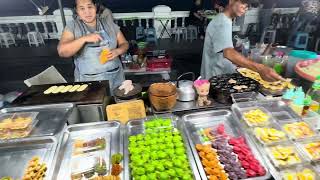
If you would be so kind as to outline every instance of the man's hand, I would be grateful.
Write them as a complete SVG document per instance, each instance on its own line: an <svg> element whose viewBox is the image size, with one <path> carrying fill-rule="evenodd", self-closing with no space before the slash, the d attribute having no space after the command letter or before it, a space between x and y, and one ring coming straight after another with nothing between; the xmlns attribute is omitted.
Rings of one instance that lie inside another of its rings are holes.
<svg viewBox="0 0 320 180"><path fill-rule="evenodd" d="M258 72L262 78L264 80L269 82L280 81L278 80L284 81L284 78L283 78L279 75L272 69L264 65L261 65L258 70Z"/></svg>
<svg viewBox="0 0 320 180"><path fill-rule="evenodd" d="M119 56L121 53L119 49L112 49L114 50L110 50L107 56L108 61L109 60L112 60Z"/></svg>
<svg viewBox="0 0 320 180"><path fill-rule="evenodd" d="M88 43L97 43L103 40L103 38L98 34L92 33L94 34L90 34L83 37L85 42Z"/></svg>

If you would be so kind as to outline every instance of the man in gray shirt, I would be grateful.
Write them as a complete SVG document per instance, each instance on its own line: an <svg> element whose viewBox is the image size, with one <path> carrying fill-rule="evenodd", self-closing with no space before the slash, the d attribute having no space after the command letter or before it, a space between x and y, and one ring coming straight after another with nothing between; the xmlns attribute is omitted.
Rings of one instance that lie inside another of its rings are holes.
<svg viewBox="0 0 320 180"><path fill-rule="evenodd" d="M206 79L210 78L217 75L231 73L235 73L236 65L250 69L259 73L264 80L271 81L283 80L283 78L277 74L274 70L268 67L261 64L258 64L250 60L243 56L234 49L232 39L232 19L240 16L244 15L248 8L248 0L230 0L228 5L225 9L223 13L218 14L209 24L207 28L205 40L204 45L202 61L201 70L201 76Z"/></svg>

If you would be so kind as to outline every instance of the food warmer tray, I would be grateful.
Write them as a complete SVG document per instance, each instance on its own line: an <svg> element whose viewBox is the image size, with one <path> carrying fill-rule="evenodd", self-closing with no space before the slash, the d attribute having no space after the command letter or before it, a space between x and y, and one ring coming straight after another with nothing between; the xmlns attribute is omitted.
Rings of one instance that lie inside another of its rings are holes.
<svg viewBox="0 0 320 180"><path fill-rule="evenodd" d="M242 112L245 110L259 108L264 109L272 113L268 114L271 115L271 121L279 122L283 121L284 123L289 122L303 121L292 109L287 106L284 102L276 100L269 100L265 101L257 101L240 103L236 103L232 105L232 110L235 117L235 122L241 129L244 132L250 131L250 129L242 119ZM279 170L283 170L287 168L276 168L272 163L271 159L268 157L266 149L268 146L263 145L257 141L253 134L250 134L250 139L256 146L262 155L266 162L268 166L270 172L274 179L278 180L282 179L281 175ZM280 145L285 145L289 144L293 146L297 150L299 155L302 156L302 162L296 166L291 166L291 168L299 167L299 165L306 166L305 158L301 152L301 150L294 141L289 139L282 143L277 143Z"/></svg>
<svg viewBox="0 0 320 180"><path fill-rule="evenodd" d="M227 109L231 107L231 104L225 104L219 103L213 100L214 99L209 99L214 102L210 105L201 107L197 106L197 101L184 102L180 101L177 100L177 102L175 106L172 110L168 111L157 111L153 106L152 109L153 113L158 114L178 113L182 112L191 111L206 110L211 109L209 110L218 109Z"/></svg>
<svg viewBox="0 0 320 180"><path fill-rule="evenodd" d="M57 162L54 168L53 180L59 180L63 179L66 180L71 179L70 174L72 146L73 140L80 137L83 138L89 137L93 135L106 136L110 136L109 143L106 148L110 153L106 160L107 162L111 160L111 155L114 154L119 153L123 154L123 137L121 129L121 124L116 121L106 121L104 122L100 122L81 124L68 126L65 131L62 138L60 146L58 155ZM119 175L122 180L123 178L123 172ZM107 163L109 164L108 169L111 170L111 163Z"/></svg>
<svg viewBox="0 0 320 180"><path fill-rule="evenodd" d="M0 113L31 112L39 112L39 113L36 118L39 120L35 127L33 129L28 137L21 139L24 139L43 136L54 136L61 132L63 129L68 119L71 115L73 111L74 105L71 103L67 103L65 104L61 104L43 105L35 106L15 107L3 109L0 112ZM19 139L13 139L11 140L5 140L8 141L19 141Z"/></svg>
<svg viewBox="0 0 320 180"><path fill-rule="evenodd" d="M58 84L38 85L32 86L19 96L18 98L13 101L12 106L38 105L47 104L67 103L70 102L78 104L97 104L101 103L106 95L110 95L109 89L109 85L108 81L95 81L91 82L84 82L66 83ZM81 92L71 92L45 95L43 92L52 86L71 85L81 85L83 84L88 84L87 89Z"/></svg>
<svg viewBox="0 0 320 180"><path fill-rule="evenodd" d="M130 176L130 172L129 163L130 163L128 147L129 145L129 136L135 134L143 133L144 131L144 127L143 123L156 117L166 118L170 118L172 120L174 127L178 129L181 133L186 150L186 151L190 165L191 171L193 172L194 178L194 179L199 180L201 179L193 156L188 142L187 137L183 131L183 128L181 123L181 119L171 114L165 114L167 115L154 116L150 116L144 119L134 120L129 121L126 126L124 134L124 157L125 165L124 169L125 173L125 180L133 179Z"/></svg>
<svg viewBox="0 0 320 180"><path fill-rule="evenodd" d="M204 180L208 179L205 172L196 148L196 144L201 143L201 140L197 131L201 128L207 128L215 126L221 123L225 125L227 133L234 136L241 136L246 138L246 142L250 148L255 157L266 170L266 174L263 176L252 178L248 178L248 180L263 180L271 178L271 175L268 170L266 163L260 153L256 148L255 144L251 140L244 131L241 131L240 127L235 124L233 118L232 113L228 110L216 110L212 111L206 111L195 113L189 114L182 117L184 129L184 133L186 134L190 144L192 152L194 156L196 163L198 167L201 178Z"/></svg>
<svg viewBox="0 0 320 180"><path fill-rule="evenodd" d="M14 179L21 179L29 162L34 156L38 156L41 162L45 163L47 167L46 178L44 179L51 180L52 178L52 169L54 165L53 161L54 161L57 144L56 139L52 137L43 137L41 138L34 138L14 143L6 144L1 144L0 151L0 177L10 176Z"/></svg>

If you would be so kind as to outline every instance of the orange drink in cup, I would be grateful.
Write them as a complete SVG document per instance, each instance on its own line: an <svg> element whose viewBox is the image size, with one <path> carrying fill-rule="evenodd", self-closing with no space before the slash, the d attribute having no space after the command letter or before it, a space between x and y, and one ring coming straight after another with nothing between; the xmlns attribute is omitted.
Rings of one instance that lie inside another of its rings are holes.
<svg viewBox="0 0 320 180"><path fill-rule="evenodd" d="M100 54L99 61L100 59L100 64L105 64L109 59L107 57L110 52L110 50L105 48L105 49L102 50Z"/></svg>

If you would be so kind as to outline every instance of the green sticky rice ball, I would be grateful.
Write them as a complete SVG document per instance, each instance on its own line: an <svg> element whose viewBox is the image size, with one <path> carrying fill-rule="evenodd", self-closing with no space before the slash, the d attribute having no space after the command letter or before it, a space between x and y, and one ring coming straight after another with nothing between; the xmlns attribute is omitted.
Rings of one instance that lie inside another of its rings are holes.
<svg viewBox="0 0 320 180"><path fill-rule="evenodd" d="M177 130L175 130L172 134L175 136L180 136L180 132Z"/></svg>
<svg viewBox="0 0 320 180"><path fill-rule="evenodd" d="M165 148L167 147L166 144L160 144L159 147L160 151L161 150L167 149Z"/></svg>
<svg viewBox="0 0 320 180"><path fill-rule="evenodd" d="M182 167L183 165L183 161L182 161L178 159L177 158L174 162L175 167Z"/></svg>
<svg viewBox="0 0 320 180"><path fill-rule="evenodd" d="M182 142L177 142L173 144L176 146L174 147L179 148L184 148L184 143Z"/></svg>
<svg viewBox="0 0 320 180"><path fill-rule="evenodd" d="M176 148L175 151L176 154L179 155L185 154L185 149L183 148Z"/></svg>
<svg viewBox="0 0 320 180"><path fill-rule="evenodd" d="M166 152L162 151L158 151L158 155L160 159L165 159L167 156Z"/></svg>
<svg viewBox="0 0 320 180"><path fill-rule="evenodd" d="M155 123L154 127L157 128L161 127L162 126L161 121L158 121L158 120L153 123Z"/></svg>
<svg viewBox="0 0 320 180"><path fill-rule="evenodd" d="M148 179L149 180L157 180L157 176L156 173L150 173L147 175Z"/></svg>
<svg viewBox="0 0 320 180"><path fill-rule="evenodd" d="M164 162L164 164L165 168L170 169L173 167L173 163L169 161L168 161Z"/></svg>
<svg viewBox="0 0 320 180"><path fill-rule="evenodd" d="M182 177L183 180L193 180L192 176L188 173L189 174L184 174Z"/></svg>
<svg viewBox="0 0 320 180"><path fill-rule="evenodd" d="M162 121L162 125L165 126L171 126L171 120L169 119L165 119Z"/></svg>
<svg viewBox="0 0 320 180"><path fill-rule="evenodd" d="M166 144L166 147L170 149L173 149L175 146L175 144L171 142L170 142Z"/></svg>
<svg viewBox="0 0 320 180"><path fill-rule="evenodd" d="M158 164L156 167L156 171L157 170L161 172L165 170L164 166L162 164Z"/></svg>
<svg viewBox="0 0 320 180"><path fill-rule="evenodd" d="M144 175L145 173L145 169L142 167L138 167L133 169L134 174L139 175Z"/></svg>
<svg viewBox="0 0 320 180"><path fill-rule="evenodd" d="M180 136L174 136L173 138L173 142L181 142L182 141L182 137Z"/></svg>
<svg viewBox="0 0 320 180"><path fill-rule="evenodd" d="M173 149L169 149L166 151L167 153L170 157L174 157L175 155L175 150Z"/></svg>
<svg viewBox="0 0 320 180"><path fill-rule="evenodd" d="M171 178L169 179L173 179L172 178L176 177L176 175L177 175L175 170L174 169L170 169L169 168L168 173Z"/></svg>
<svg viewBox="0 0 320 180"><path fill-rule="evenodd" d="M151 144L150 149L151 151L155 151L159 149L159 146L156 144L152 145Z"/></svg>
<svg viewBox="0 0 320 180"><path fill-rule="evenodd" d="M153 145L157 144L157 143L156 139L152 139L151 141L150 139L150 144Z"/></svg>
<svg viewBox="0 0 320 180"><path fill-rule="evenodd" d="M153 132L153 129L147 129L145 130L146 134L150 135L153 134L154 130Z"/></svg>
<svg viewBox="0 0 320 180"><path fill-rule="evenodd" d="M159 159L159 156L156 151L152 152L151 151L151 156L149 157L153 160L155 160Z"/></svg>
<svg viewBox="0 0 320 180"><path fill-rule="evenodd" d="M148 177L146 175L142 175L141 177L140 175L140 180L148 180Z"/></svg>
<svg viewBox="0 0 320 180"><path fill-rule="evenodd" d="M149 165L146 167L146 171L149 173L151 173L155 171L155 167L153 165Z"/></svg>
<svg viewBox="0 0 320 180"><path fill-rule="evenodd" d="M184 177L182 176L186 173L185 172L183 169L179 168L175 168L176 173L178 177Z"/></svg>
<svg viewBox="0 0 320 180"><path fill-rule="evenodd" d="M162 172L159 174L159 178L162 180L168 180L169 178L169 174L166 172Z"/></svg>
<svg viewBox="0 0 320 180"><path fill-rule="evenodd" d="M165 141L168 142L172 142L173 138L173 136L169 135L170 136L166 136Z"/></svg>
<svg viewBox="0 0 320 180"><path fill-rule="evenodd" d="M152 133L154 132L150 133L150 135L153 139L158 137L158 133Z"/></svg>
<svg viewBox="0 0 320 180"><path fill-rule="evenodd" d="M158 138L157 141L160 145L161 144L165 142L164 138Z"/></svg>
<svg viewBox="0 0 320 180"><path fill-rule="evenodd" d="M182 161L186 161L188 159L186 154L182 154L176 157L176 159L178 159Z"/></svg>
<svg viewBox="0 0 320 180"><path fill-rule="evenodd" d="M129 138L129 142L133 142L137 140L136 136L130 136Z"/></svg>

